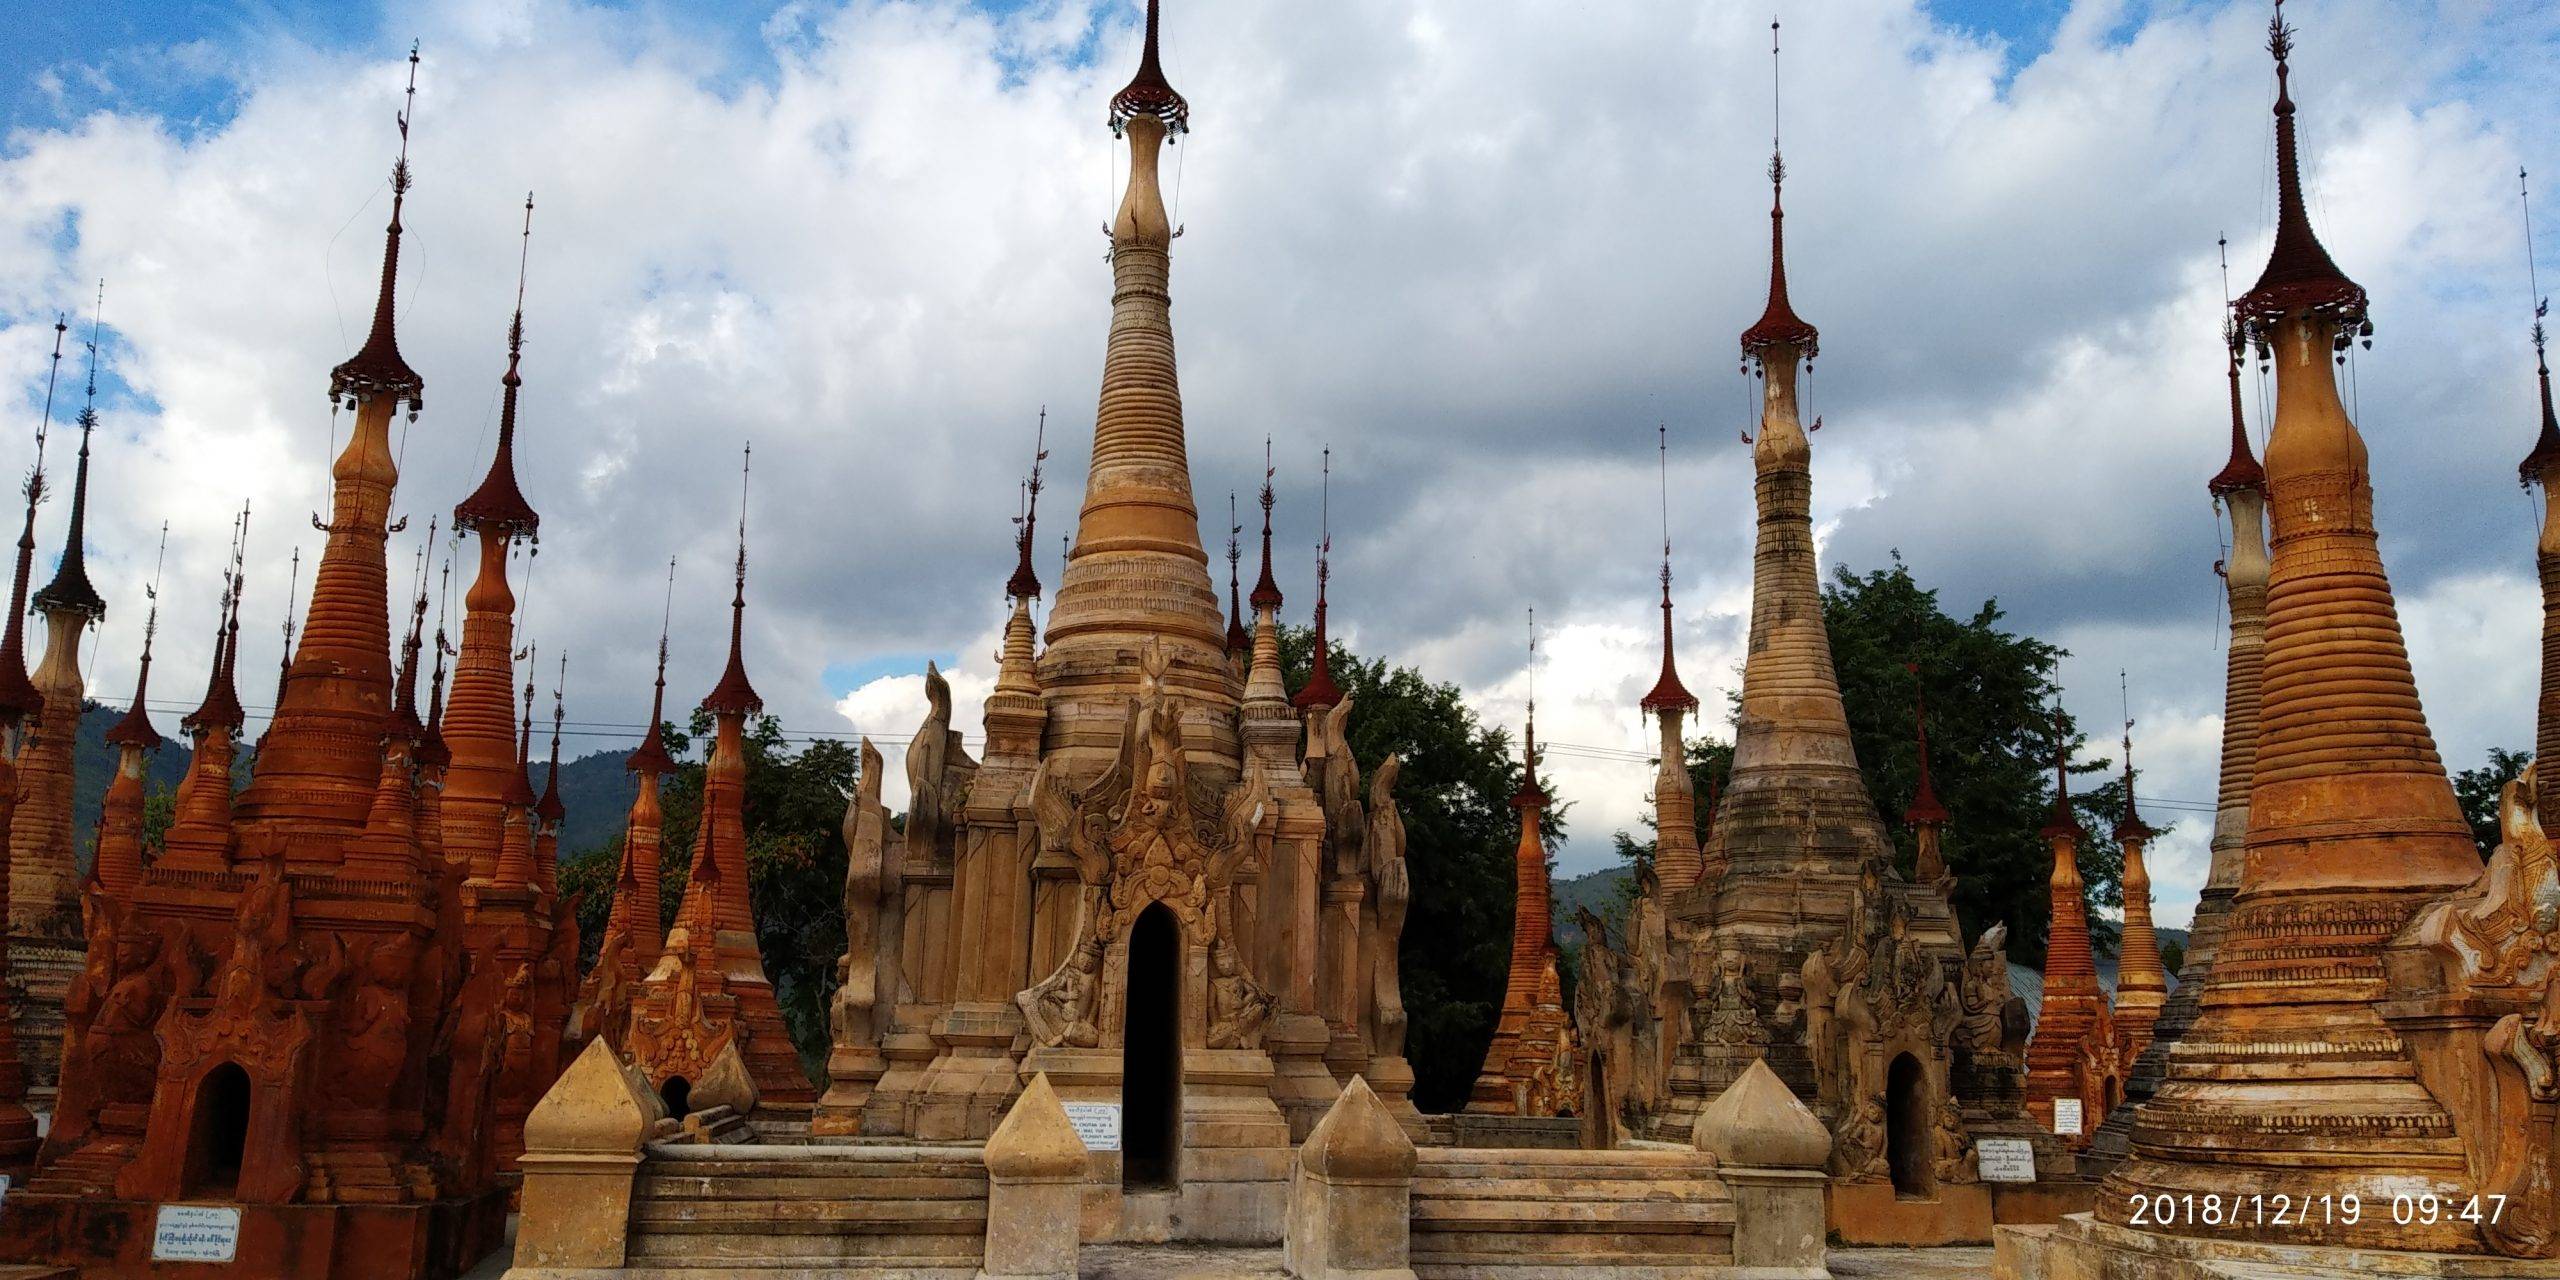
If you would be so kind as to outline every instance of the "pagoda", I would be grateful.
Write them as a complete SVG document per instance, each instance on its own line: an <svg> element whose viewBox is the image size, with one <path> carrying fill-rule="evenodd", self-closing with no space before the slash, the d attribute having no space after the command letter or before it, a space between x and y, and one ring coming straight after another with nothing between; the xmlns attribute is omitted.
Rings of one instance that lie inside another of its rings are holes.
<svg viewBox="0 0 2560 1280"><path fill-rule="evenodd" d="M1415 1129L1394 958L1409 891L1389 760L1363 771L1343 736L1353 710L1322 666L1294 698L1282 678L1266 472L1263 561L1240 688L1194 502L1170 316L1171 225L1158 182L1160 153L1190 127L1191 107L1163 75L1158 5L1149 3L1138 72L1111 101L1106 122L1128 148L1127 183L1111 225L1111 315L1084 502L1044 636L1032 613L1044 590L1030 560L1036 504L1017 523L1000 670L985 707L983 759L965 753L941 674L927 669L927 713L904 757L911 796L904 831L892 834L860 795L849 810L848 940L827 1092L811 1122L820 1131L955 1141L986 1138L1031 1076L1042 1071L1068 1106L1099 1108L1117 1119L1117 1150L1095 1150L1085 1198L1087 1237L1276 1241L1291 1150L1358 1074Z"/></svg>
<svg viewBox="0 0 2560 1280"><path fill-rule="evenodd" d="M2027 1047L2026 1106L2038 1125L2074 1149L2083 1145L2119 1094L2121 1065L2110 1007L2097 981L2087 918L2086 886L2077 861L2082 831L2071 807L2066 751L2059 731L2063 722L2056 712L2055 798L2051 815L2041 832L2051 853L2048 930L2043 982L2034 1030Z"/></svg>
<svg viewBox="0 0 2560 1280"><path fill-rule="evenodd" d="M360 351L331 373L330 403L355 419L334 465L331 513L303 628L248 788L233 801L230 772L243 719L235 686L247 527L244 509L219 604L207 695L181 723L196 747L161 856L132 877L134 862L119 851L88 896L86 964L66 1004L66 1085L35 1170L0 1217L0 1258L72 1263L92 1277L161 1274L153 1255L162 1205L179 1200L239 1225L229 1260L202 1266L204 1275L442 1277L467 1269L500 1241L508 1195L500 1176L499 1116L509 1090L541 1092L558 1072L556 1036L548 1058L525 1004L541 964L559 966L554 900L536 890L504 922L464 893L466 873L495 852L436 829L442 757L415 704L425 602L422 585L396 659L386 559L398 477L392 418L421 410L424 381L401 356L394 325L410 113L405 108L373 325ZM489 941L529 932L544 940L519 958ZM119 746L146 738L147 722L119 735Z"/></svg>
<svg viewBox="0 0 2560 1280"><path fill-rule="evenodd" d="M1509 802L1519 816L1520 834L1514 857L1514 900L1512 944L1504 996L1493 1037L1465 1108L1470 1113L1505 1116L1548 1117L1577 1114L1583 1102L1578 1075L1579 1048L1572 1026L1562 1017L1552 916L1550 873L1541 822L1551 799L1538 781L1533 699L1524 733L1522 781Z"/></svg>

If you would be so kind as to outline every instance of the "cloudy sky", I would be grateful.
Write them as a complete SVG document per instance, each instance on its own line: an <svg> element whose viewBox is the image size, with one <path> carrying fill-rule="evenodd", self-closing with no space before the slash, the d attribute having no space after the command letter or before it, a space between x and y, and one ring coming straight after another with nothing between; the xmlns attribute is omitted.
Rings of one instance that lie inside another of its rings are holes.
<svg viewBox="0 0 2560 1280"><path fill-rule="evenodd" d="M159 522L171 522L159 695L184 706L201 674L229 511L254 504L244 671L272 670L290 550L312 555L332 439L326 371L358 345L374 288L405 49L423 42L399 324L430 405L405 439L398 566L487 464L525 191L535 192L520 469L545 526L527 608L546 660L566 649L574 750L618 746L643 718L665 562L677 559L672 699L689 704L717 674L742 442L755 443L748 659L760 690L795 733L908 738L927 658L952 668L968 725L990 676L1018 477L1046 405L1054 483L1040 552L1049 580L1080 489L1109 305L1103 236L1123 164L1102 115L1136 58L1134 0L858 0L765 4L454 0L387 6L165 1L37 10L0 60L0 457L26 461L57 309L84 312L104 276L107 364L89 557L112 608L89 669L110 702L129 690ZM1711 708L1737 680L1748 584L1750 386L1732 356L1764 285L1770 84L1765 5L1501 0L1167 0L1167 68L1195 115L1168 168L1179 221L1174 288L1195 481L1213 541L1228 489L1252 490L1267 434L1280 467L1280 570L1298 620L1312 599L1318 451L1335 449L1333 623L1349 644L1458 682L1485 718L1513 725L1534 688L1560 789L1577 802L1562 868L1588 870L1644 808L1646 735L1633 705L1655 671L1656 423L1669 424L1682 670ZM1824 562L1871 568L1895 550L1956 609L1995 596L2017 624L2068 646L2072 709L2112 725L2126 668L2153 818L2177 818L2156 862L2164 921L2184 920L2201 877L2221 694L2220 531L2202 485L2222 459L2219 234L2244 287L2265 255L2273 200L2265 5L2254 0L1782 0L1793 296L1826 339L1811 393ZM2394 576L2435 731L2456 766L2529 739L2534 673L2533 510L2512 479L2533 424L2517 167L2560 172L2560 11L2528 0L2296 0L2296 70L2315 218L2339 261L2375 293L2379 341L2352 366ZM1522 643L1531 604L1544 637L1533 668Z"/></svg>

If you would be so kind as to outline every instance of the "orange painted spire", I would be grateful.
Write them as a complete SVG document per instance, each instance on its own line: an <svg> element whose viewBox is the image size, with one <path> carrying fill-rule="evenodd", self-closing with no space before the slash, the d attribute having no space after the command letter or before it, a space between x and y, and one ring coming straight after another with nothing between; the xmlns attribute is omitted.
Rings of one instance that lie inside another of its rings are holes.
<svg viewBox="0 0 2560 1280"><path fill-rule="evenodd" d="M524 331L523 301L529 255L530 222L534 207L532 195L527 193L521 238L518 291L507 335L508 363L501 380L503 389L498 436L490 467L479 487L454 508L455 529L479 532L493 531L538 541L539 517L524 496L517 480L514 452Z"/></svg>
<svg viewBox="0 0 2560 1280"><path fill-rule="evenodd" d="M608 922L608 933L619 933L629 939L623 953L628 974L635 979L653 966L663 947L661 881L663 811L660 802L661 780L678 767L664 746L662 723L675 562L671 557L649 726L639 747L626 758L626 769L638 775L634 798L628 812L614 905Z"/></svg>
<svg viewBox="0 0 2560 1280"><path fill-rule="evenodd" d="M247 504L234 522L230 557L218 603L206 692L198 706L181 719L180 729L194 744L194 754L175 798L174 813L160 864L173 870L221 871L230 868L233 806L232 769L236 739L244 719L231 673L236 631L232 624L241 590Z"/></svg>
<svg viewBox="0 0 2560 1280"><path fill-rule="evenodd" d="M652 705L646 730L640 744L626 759L626 771L656 777L676 772L677 765L665 747L663 733L664 699L675 562L671 556L668 568L666 601L662 614L662 628L658 646Z"/></svg>
<svg viewBox="0 0 2560 1280"><path fill-rule="evenodd" d="M1925 703L1925 689L1917 685L1918 663L1909 663L1905 666L1915 676L1915 714L1917 781L1914 798L1904 816L1906 822L1916 827L1941 827L1952 819L1935 790L1931 771Z"/></svg>
<svg viewBox="0 0 2560 1280"><path fill-rule="evenodd" d="M2555 417L2545 326L2549 302L2539 291L2526 172L2520 167L2518 177L2534 317L2530 333L2535 355L2540 415L2535 444L2519 465L2520 480L2527 488L2542 487L2545 506L2535 557L2544 603L2543 639L2536 727L2536 758L2560 760L2560 483L2560 418ZM2560 784L2536 789L2536 813L2546 831L2560 830Z"/></svg>
<svg viewBox="0 0 2560 1280"><path fill-rule="evenodd" d="M120 896L142 882L142 844L145 797L143 779L145 757L164 741L152 724L147 709L148 681L156 632L159 572L158 568L146 595L150 601L135 688L128 711L104 736L105 743L118 751L116 773L104 795L91 874L98 886ZM165 562L167 527L163 524L160 559Z"/></svg>
<svg viewBox="0 0 2560 1280"><path fill-rule="evenodd" d="M2120 1049L2128 1065L2147 1043L2166 997L2168 985L2152 915L2151 885L2145 858L2147 843L2156 832L2140 819L2135 800L2130 717L2123 740L2125 813L2113 832L2123 849L2122 892L2125 911L2120 941L2116 1012L2126 1040Z"/></svg>
<svg viewBox="0 0 2560 1280"><path fill-rule="evenodd" d="M401 207L411 179L407 153L414 104L417 54L412 47L407 95L398 117L401 153L391 172L394 198L372 331L360 351L332 372L331 400L354 411L354 423L332 468L332 494L326 534L292 667L257 756L253 780L238 802L242 818L256 823L275 818L307 830L314 826L360 829L367 823L381 779L378 756L344 749L348 740L376 739L393 711L394 654L387 554L399 468L390 420L404 406L412 422L423 405L423 380L400 358L394 327ZM295 856L330 862L332 844L297 840Z"/></svg>
<svg viewBox="0 0 2560 1280"><path fill-rule="evenodd" d="M559 681L555 684L554 705L545 787L535 805L535 813L546 827L556 829L565 816L565 808L559 792L560 745L565 715L564 691L567 656L564 652L559 663Z"/></svg>
<svg viewBox="0 0 2560 1280"><path fill-rule="evenodd" d="M36 509L46 495L43 468L43 456L67 323L58 316L55 327L55 347L49 369L44 412L36 435L35 460L22 484L25 512L17 553L7 618L0 628L0 725L17 730L26 718L41 715L45 705L44 695L31 682L26 668L24 628L29 580L36 546L34 532ZM7 747L14 754L17 744L13 736Z"/></svg>
<svg viewBox="0 0 2560 1280"><path fill-rule="evenodd" d="M145 636L139 660L135 689L126 714L106 732L104 739L107 745L119 747L132 746L148 751L156 749L164 740L153 725L147 707L147 691L156 634L159 570L155 569L153 584L146 594L151 603L147 614ZM164 521L161 537L161 558L164 563L167 525Z"/></svg>
<svg viewBox="0 0 2560 1280"><path fill-rule="evenodd" d="M1773 119L1772 156L1767 170L1773 190L1770 267L1767 301L1762 316L1741 335L1741 348L1746 359L1759 360L1778 348L1792 348L1793 359L1810 360L1818 355L1818 329L1795 314L1788 293L1783 230L1783 183L1786 173L1776 120L1779 22L1771 22L1773 67Z"/></svg>
<svg viewBox="0 0 2560 1280"><path fill-rule="evenodd" d="M1327 592L1330 574L1329 493L1330 448L1324 449L1321 530L1317 570L1318 594L1314 610L1314 634L1310 676L1292 700L1292 705L1303 711L1323 711L1340 704L1342 696L1330 673L1327 619Z"/></svg>
<svg viewBox="0 0 2560 1280"><path fill-rule="evenodd" d="M89 358L86 385L86 401L76 420L81 434L64 545L58 558L56 575L47 585L36 591L32 599L35 609L46 614L67 613L81 617L84 623L103 619L108 608L85 571L85 521L92 437L99 420L95 405L102 320L96 320L87 346ZM103 282L100 288L102 309Z"/></svg>
<svg viewBox="0 0 2560 1280"><path fill-rule="evenodd" d="M1522 782L1509 802L1519 815L1519 837L1514 856L1515 892L1513 935L1504 996L1494 1036L1472 1090L1467 1111L1492 1114L1520 1114L1525 1104L1528 1060L1540 1056L1532 1043L1541 985L1553 958L1551 889L1540 822L1550 798L1538 780L1533 696L1524 725ZM1534 624L1532 620L1532 667L1534 663Z"/></svg>
<svg viewBox="0 0 2560 1280"><path fill-rule="evenodd" d="M752 447L748 444L742 458L742 497L733 583L732 622L727 661L721 679L700 705L702 709L718 716L726 715L742 717L762 710L762 700L751 684L744 666L742 651L743 619L747 556L745 498L747 478L751 470Z"/></svg>

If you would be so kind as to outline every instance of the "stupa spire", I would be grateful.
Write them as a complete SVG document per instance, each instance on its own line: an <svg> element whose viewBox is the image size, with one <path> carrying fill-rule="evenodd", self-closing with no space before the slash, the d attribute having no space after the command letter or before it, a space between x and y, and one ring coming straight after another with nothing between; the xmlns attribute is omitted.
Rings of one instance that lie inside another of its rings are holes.
<svg viewBox="0 0 2560 1280"><path fill-rule="evenodd" d="M480 486L453 509L456 531L491 531L538 541L539 518L522 493L516 475L514 448L521 377L520 368L524 334L523 303L529 257L530 223L535 203L529 191L524 206L524 221L520 241L519 277L514 310L507 331L508 364L501 381L503 389L497 443L490 467Z"/></svg>
<svg viewBox="0 0 2560 1280"><path fill-rule="evenodd" d="M1676 669L1673 622L1671 543L1669 531L1667 485L1667 425L1658 426L1658 456L1661 474L1663 522L1662 563L1660 571L1662 627L1662 666L1657 682L1640 703L1642 709L1649 712L1692 711L1700 704L1681 681Z"/></svg>
<svg viewBox="0 0 2560 1280"><path fill-rule="evenodd" d="M400 137L399 155L390 174L393 199L375 309L368 337L357 353L332 371L331 397L366 401L378 398L394 402L405 401L412 416L422 408L423 380L407 365L398 348L395 329L397 268L402 234L401 210L412 179L406 156L413 117L419 52L414 42L408 57L408 81L403 106L396 118Z"/></svg>
<svg viewBox="0 0 2560 1280"><path fill-rule="evenodd" d="M2371 338L2367 292L2338 269L2310 223L2301 179L2295 105L2289 94L2289 61L2295 31L2282 18L2282 0L2275 0L2266 47L2274 59L2278 91L2274 108L2279 217L2270 258L2256 284L2234 304L2242 322L2263 353L2271 345L2277 324L2289 316L2316 323L2340 352L2356 337Z"/></svg>
<svg viewBox="0 0 2560 1280"><path fill-rule="evenodd" d="M153 725L147 707L147 692L156 632L159 587L165 560L168 525L164 520L153 581L145 594L150 603L147 613L145 635L140 656L135 687L127 713L107 731L104 740L111 747L135 746L145 751L156 749L164 740Z"/></svg>
<svg viewBox="0 0 2560 1280"><path fill-rule="evenodd" d="M35 459L22 483L25 511L17 552L7 617L0 627L0 719L10 731L7 749L13 754L19 744L16 732L27 718L41 715L46 700L28 676L25 657L24 623L35 544L34 530L36 509L47 495L42 462L68 322L58 316L43 413L35 439Z"/></svg>
<svg viewBox="0 0 2560 1280"><path fill-rule="evenodd" d="M1534 691L1524 721L1522 782L1510 801L1518 815L1519 831L1514 860L1515 890L1513 934L1504 995L1493 1039L1473 1087L1466 1111L1490 1114L1529 1114L1533 1109L1523 1084L1537 1065L1521 1058L1553 1060L1555 1045L1536 1045L1534 1018L1554 955L1552 932L1552 895L1542 831L1542 816L1551 799L1538 781ZM1534 609L1530 615L1530 670L1535 668Z"/></svg>
<svg viewBox="0 0 2560 1280"><path fill-rule="evenodd" d="M1330 673L1327 594L1330 572L1329 496L1330 448L1324 449L1319 552L1317 567L1318 594L1314 609L1313 651L1309 678L1291 701L1301 711L1323 711L1340 704L1342 696Z"/></svg>
<svg viewBox="0 0 2560 1280"><path fill-rule="evenodd" d="M1188 123L1188 105L1164 78L1158 5L1149 3L1141 63L1133 79L1111 100L1108 122L1129 148L1125 188L1109 226L1112 310L1093 432L1087 484L1069 557L1048 615L1039 682L1049 711L1043 742L1090 759L1117 750L1127 705L1138 693L1142 676L1131 656L1152 642L1163 645L1172 684L1207 707L1233 709L1235 696L1224 655L1225 622L1210 575L1193 492L1170 306L1170 247L1177 234L1160 182L1161 151ZM1222 752L1236 749L1222 716L1187 719L1185 733Z"/></svg>
<svg viewBox="0 0 2560 1280"><path fill-rule="evenodd" d="M2266 476L2252 450L2246 427L2241 384L2242 361L2246 347L2236 309L2226 314L2224 337L2228 355L2226 372L2231 438L2229 457L2223 469L2208 482L2208 489L2218 500L2242 488L2264 493ZM2228 240L2225 236L2216 240L2222 259L2226 298L2228 294Z"/></svg>
<svg viewBox="0 0 2560 1280"><path fill-rule="evenodd" d="M564 652L560 657L554 691L554 704L545 787L535 806L535 813L546 828L556 828L565 816L565 807L559 792L560 748L565 716L565 683L568 655Z"/></svg>
<svg viewBox="0 0 2560 1280"><path fill-rule="evenodd" d="M81 434L64 546L59 556L55 577L32 597L35 608L49 615L59 613L77 614L84 623L104 618L107 606L87 575L85 565L85 520L92 437L99 419L95 406L102 330L103 280L99 287L99 302L87 348L88 360L85 403L76 420Z"/></svg>
<svg viewBox="0 0 2560 1280"><path fill-rule="evenodd" d="M1258 583L1246 599L1255 614L1252 654L1248 664L1244 698L1249 720L1289 721L1289 697L1281 671L1277 613L1284 599L1274 577L1272 558L1272 514L1275 503L1270 443L1266 436L1266 467L1258 499L1262 509L1261 559ZM1277 733L1265 746L1276 746Z"/></svg>
<svg viewBox="0 0 2560 1280"><path fill-rule="evenodd" d="M747 715L763 709L762 700L750 683L743 663L742 648L743 619L747 556L746 524L748 483L751 472L752 444L743 450L741 474L741 503L737 529L737 549L733 582L732 623L727 663L720 681L701 704L703 709L717 715Z"/></svg>
<svg viewBox="0 0 2560 1280"><path fill-rule="evenodd" d="M2152 917L2151 883L2145 857L2148 840L2156 833L2140 819L2136 803L2131 731L2134 723L2128 712L2123 738L2125 811L2114 832L2123 852L2121 887L2124 907L2115 1013L2122 1043L2118 1047L2123 1060L2130 1063L2147 1047L2166 1001L2168 982Z"/></svg>
<svg viewBox="0 0 2560 1280"><path fill-rule="evenodd" d="M1772 154L1767 171L1772 187L1770 274L1764 313L1740 337L1744 358L1766 364L1769 357L1784 348L1788 362L1814 359L1818 354L1818 329L1795 314L1789 297L1784 248L1783 184L1786 174L1779 128L1779 22L1772 21Z"/></svg>
<svg viewBox="0 0 2560 1280"><path fill-rule="evenodd" d="M1045 427L1046 409L1042 406L1035 433L1035 454L1034 465L1022 487L1022 509L1016 520L1017 564L1007 586L1007 597L1020 600L1037 599L1042 595L1042 586L1033 564L1033 542L1036 526L1037 501L1043 487L1042 470L1048 454L1045 445Z"/></svg>
<svg viewBox="0 0 2560 1280"><path fill-rule="evenodd" d="M1273 478L1276 473L1271 456L1271 440L1266 436L1266 470L1259 497L1262 512L1260 570L1257 584L1248 597L1248 603L1257 611L1267 608L1275 610L1283 605L1284 597L1273 572L1272 541L1272 515L1275 504Z"/></svg>
<svg viewBox="0 0 2560 1280"><path fill-rule="evenodd" d="M661 634L658 645L652 704L647 727L639 745L626 759L626 771L657 777L675 772L677 765L665 748L663 733L664 699L673 585L676 562L672 556L668 565L666 597L662 612Z"/></svg>
<svg viewBox="0 0 2560 1280"><path fill-rule="evenodd" d="M2534 317L2530 332L2535 358L2539 407L2539 426L2534 445L2519 466L2520 481L2528 488L2541 487L2545 506L2535 557L2543 596L2542 660L2536 730L2536 758L2560 760L2560 482L2560 418L2555 418L2546 333L2548 301L2540 292L2534 251L2527 171L2519 168L2518 181L2527 252L2528 282ZM2560 784L2536 789L2536 812L2546 831L2560 830Z"/></svg>
<svg viewBox="0 0 2560 1280"><path fill-rule="evenodd" d="M181 720L181 730L194 738L214 729L236 735L246 719L237 695L235 677L237 634L236 620L245 584L245 542L250 509L246 501L235 518L230 555L217 613L212 660L205 695L198 707Z"/></svg>
<svg viewBox="0 0 2560 1280"><path fill-rule="evenodd" d="M1250 648L1251 637L1244 621L1240 583L1240 563L1242 556L1240 538L1242 526L1236 519L1236 494L1231 490L1227 560L1230 568L1229 617L1225 646L1227 653L1231 656Z"/></svg>

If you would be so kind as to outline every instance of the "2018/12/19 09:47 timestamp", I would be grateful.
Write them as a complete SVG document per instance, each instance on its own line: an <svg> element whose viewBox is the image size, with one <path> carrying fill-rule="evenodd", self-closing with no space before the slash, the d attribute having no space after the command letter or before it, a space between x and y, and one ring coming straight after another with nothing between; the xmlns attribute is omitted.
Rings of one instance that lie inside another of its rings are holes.
<svg viewBox="0 0 2560 1280"><path fill-rule="evenodd" d="M2244 1195L2138 1195L2131 1198L2128 1226L2280 1227L2357 1224L2370 1209L2364 1199L2356 1194L2295 1197L2285 1193L2252 1193ZM2400 1225L2431 1225L2444 1222L2496 1223L2504 1215L2506 1195L2477 1195L2464 1199L2425 1194L2390 1197L2391 1220Z"/></svg>

